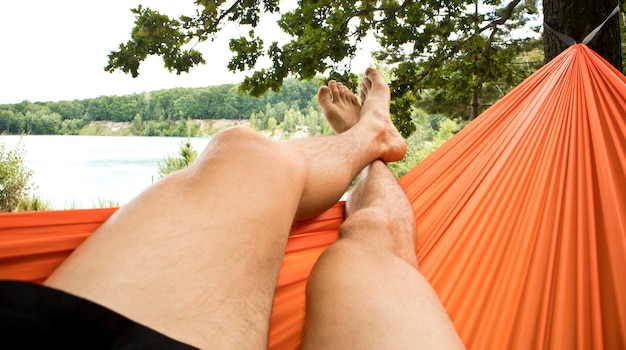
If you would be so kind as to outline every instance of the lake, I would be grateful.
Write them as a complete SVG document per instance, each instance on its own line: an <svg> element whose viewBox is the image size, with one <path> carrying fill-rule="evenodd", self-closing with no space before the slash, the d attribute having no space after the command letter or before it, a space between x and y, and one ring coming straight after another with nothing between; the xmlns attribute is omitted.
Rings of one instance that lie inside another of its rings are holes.
<svg viewBox="0 0 626 350"><path fill-rule="evenodd" d="M55 209L99 207L99 203L112 201L123 205L158 179L158 163L168 155L177 155L181 142L185 142L187 138L169 137L99 136L22 136L26 150L25 166L34 172L32 182L37 187L34 192ZM209 142L210 138L191 138L192 147L200 153ZM20 136L0 136L10 150L20 141Z"/></svg>

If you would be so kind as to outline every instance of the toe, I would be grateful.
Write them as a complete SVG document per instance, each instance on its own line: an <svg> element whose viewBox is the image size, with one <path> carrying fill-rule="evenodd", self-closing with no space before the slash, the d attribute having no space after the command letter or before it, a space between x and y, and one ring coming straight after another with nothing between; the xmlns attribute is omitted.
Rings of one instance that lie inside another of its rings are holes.
<svg viewBox="0 0 626 350"><path fill-rule="evenodd" d="M330 82L329 80L328 87L329 87L332 99L335 100L335 98L339 96L339 89L338 84L336 81L332 80Z"/></svg>
<svg viewBox="0 0 626 350"><path fill-rule="evenodd" d="M330 88L327 86L322 86L318 91L318 102L321 106L325 106L330 103L332 103L332 98Z"/></svg>
<svg viewBox="0 0 626 350"><path fill-rule="evenodd" d="M364 81L363 81L360 86L360 97L362 102L366 102L365 101L367 97L367 86L366 86Z"/></svg>

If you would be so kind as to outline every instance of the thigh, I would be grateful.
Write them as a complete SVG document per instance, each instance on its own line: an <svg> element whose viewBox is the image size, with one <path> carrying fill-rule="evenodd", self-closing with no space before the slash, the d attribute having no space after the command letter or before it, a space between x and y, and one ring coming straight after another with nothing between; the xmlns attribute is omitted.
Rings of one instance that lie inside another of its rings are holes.
<svg viewBox="0 0 626 350"><path fill-rule="evenodd" d="M180 341L203 348L257 348L266 346L273 296L285 246L300 197L302 180L294 168L280 156L281 149L276 144L246 130L234 130L211 144L191 168L171 175L157 183L118 211L106 222L46 281L48 285L91 300ZM254 142L245 142L252 136Z"/></svg>

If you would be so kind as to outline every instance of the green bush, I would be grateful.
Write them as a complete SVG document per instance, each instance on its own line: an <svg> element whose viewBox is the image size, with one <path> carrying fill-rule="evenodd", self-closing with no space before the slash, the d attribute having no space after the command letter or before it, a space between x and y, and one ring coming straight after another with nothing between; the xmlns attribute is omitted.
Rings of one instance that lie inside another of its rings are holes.
<svg viewBox="0 0 626 350"><path fill-rule="evenodd" d="M20 201L18 207L18 211L39 211L52 210L52 204L48 201L44 200L40 197L35 195L31 195L24 198Z"/></svg>
<svg viewBox="0 0 626 350"><path fill-rule="evenodd" d="M417 109L412 112L412 119L416 130L411 136L406 139L407 147L407 152L404 158L400 162L390 163L389 166L394 175L399 178L408 172L458 132L463 127L459 123L445 117L429 115L422 110ZM437 121L434 124L433 120Z"/></svg>
<svg viewBox="0 0 626 350"><path fill-rule="evenodd" d="M25 199L32 188L32 185L30 181L33 174L32 171L27 170L24 164L25 147L22 138L14 149L7 149L4 139L0 139L0 212L11 212L17 210L21 201Z"/></svg>
<svg viewBox="0 0 626 350"><path fill-rule="evenodd" d="M193 149L193 148L189 139L185 142L183 141L180 146L178 156L168 155L163 160L158 162L158 173L160 178L164 177L169 174L178 170L183 169L187 167L196 159L197 155L197 151Z"/></svg>

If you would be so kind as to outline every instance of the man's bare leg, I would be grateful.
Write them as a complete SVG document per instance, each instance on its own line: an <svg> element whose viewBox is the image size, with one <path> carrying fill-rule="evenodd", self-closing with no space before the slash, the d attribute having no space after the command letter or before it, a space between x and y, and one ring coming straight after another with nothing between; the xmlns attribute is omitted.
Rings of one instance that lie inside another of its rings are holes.
<svg viewBox="0 0 626 350"><path fill-rule="evenodd" d="M217 135L192 166L169 176L154 185L118 211L78 248L48 280L46 284L92 300L175 339L202 348L261 348L266 346L273 295L285 246L294 218L312 218L335 203L357 173L374 159L399 160L405 153L404 141L379 110L388 108L388 91L377 90L372 93L386 95L367 103L358 123L349 130L339 135L282 142L271 140L245 128L230 129ZM373 80L378 73L372 70Z"/></svg>
<svg viewBox="0 0 626 350"><path fill-rule="evenodd" d="M341 227L339 240L329 247L317 261L307 284L307 305L303 349L454 349L463 347L454 327L434 291L418 270L414 248L416 235L415 220L412 208L406 196L393 175L382 161L376 160L365 169L346 204L347 218ZM361 96L367 100L371 85L365 80ZM349 120L346 125L337 128L338 133L349 124Z"/></svg>

